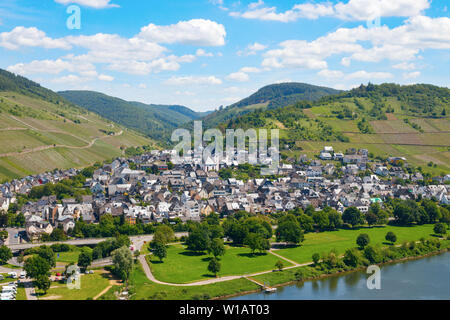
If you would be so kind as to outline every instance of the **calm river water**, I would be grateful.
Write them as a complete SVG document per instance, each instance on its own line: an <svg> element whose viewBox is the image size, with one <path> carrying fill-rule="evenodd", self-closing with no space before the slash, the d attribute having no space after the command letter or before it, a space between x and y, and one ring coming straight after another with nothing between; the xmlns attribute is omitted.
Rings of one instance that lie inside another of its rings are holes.
<svg viewBox="0 0 450 320"><path fill-rule="evenodd" d="M368 290L367 285L367 280L370 275L363 272L355 272L314 281L309 281L295 285L278 288L277 292L272 294L256 293L233 298L232 300L349 300L357 299L372 300L382 299L386 300L393 299L407 300L424 299L450 299L450 252L422 259L387 265L381 267L381 290Z"/></svg>

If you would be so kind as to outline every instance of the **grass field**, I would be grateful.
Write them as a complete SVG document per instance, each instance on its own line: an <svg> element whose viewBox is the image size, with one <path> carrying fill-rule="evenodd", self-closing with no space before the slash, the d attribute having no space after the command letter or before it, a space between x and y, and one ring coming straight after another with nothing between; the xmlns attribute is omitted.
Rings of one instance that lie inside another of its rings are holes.
<svg viewBox="0 0 450 320"><path fill-rule="evenodd" d="M187 300L208 299L216 297L246 292L247 291L258 290L259 286L245 279L239 279L223 282L202 286L179 287L160 285L149 281L146 276L139 263L137 264L134 269L132 277L136 294L132 298L136 300Z"/></svg>
<svg viewBox="0 0 450 320"><path fill-rule="evenodd" d="M433 234L433 225L421 225L423 226L404 227L390 226L369 228L365 227L354 230L341 230L329 232L315 233L309 233L305 235L305 241L298 247L277 250L277 253L298 263L302 263L311 262L313 253L327 253L334 249L340 254L343 254L347 248L356 247L356 239L359 234L363 233L367 233L370 238L371 244L377 245L382 245L386 242L385 237L386 233L390 231L394 232L397 236L397 244L404 241L419 240L422 238L430 238Z"/></svg>
<svg viewBox="0 0 450 320"><path fill-rule="evenodd" d="M39 295L39 300L86 300L90 298L94 298L96 296L109 286L108 274L97 270L94 274L86 275L81 275L81 289L79 290L76 289L70 290L65 283L57 282L52 282L51 287L46 295Z"/></svg>
<svg viewBox="0 0 450 320"><path fill-rule="evenodd" d="M158 280L170 283L186 283L213 278L215 276L206 269L212 256L205 254L201 254L195 253L185 250L182 245L171 245L168 250L167 257L162 264L156 257L151 257L150 262L150 266L154 275ZM235 247L231 247L227 246L226 254L220 258L221 266L221 270L218 276L242 275L271 270L275 268L275 263L281 259L269 253L261 255L259 254L252 255L249 248ZM289 266L286 261L285 266Z"/></svg>
<svg viewBox="0 0 450 320"><path fill-rule="evenodd" d="M56 253L56 262L66 263L69 264L73 262L76 263L78 262L78 257L81 251L76 249L73 251ZM59 254L59 258L58 256Z"/></svg>

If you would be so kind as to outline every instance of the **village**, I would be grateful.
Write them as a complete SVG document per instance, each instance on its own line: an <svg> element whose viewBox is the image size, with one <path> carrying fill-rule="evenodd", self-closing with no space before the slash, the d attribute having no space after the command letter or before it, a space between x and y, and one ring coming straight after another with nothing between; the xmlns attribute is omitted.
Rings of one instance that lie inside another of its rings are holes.
<svg viewBox="0 0 450 320"><path fill-rule="evenodd" d="M220 174L225 169L239 170L236 153L232 159L200 161L182 161L176 164L171 163L174 150L155 150L148 153L128 158L119 158L96 169L84 185L90 194L75 198L58 199L54 195L42 197L38 202L28 202L19 209L25 218L25 232L18 237L20 242L37 242L45 235L50 235L57 227L68 233L79 219L88 224L98 223L103 215L109 214L115 217L122 217L129 225L159 223L166 220L199 221L213 212L225 217L239 211L264 214L289 211L299 207L305 209L311 206L318 210L328 206L342 213L347 207L355 207L363 213L367 213L371 203L381 202L388 196L402 199L433 198L441 204L450 204L449 189L450 175L433 178L433 184L424 184L421 172L408 173L407 158L390 158L383 162L369 158L369 151L352 149L336 153L332 146L326 146L313 160L302 154L298 159L286 158L278 167L277 174L272 176L260 176L244 180ZM6 211L16 202L18 195L28 194L33 187L54 183L76 176L81 170L70 169L64 171L60 170L14 180L0 185L0 210Z"/></svg>

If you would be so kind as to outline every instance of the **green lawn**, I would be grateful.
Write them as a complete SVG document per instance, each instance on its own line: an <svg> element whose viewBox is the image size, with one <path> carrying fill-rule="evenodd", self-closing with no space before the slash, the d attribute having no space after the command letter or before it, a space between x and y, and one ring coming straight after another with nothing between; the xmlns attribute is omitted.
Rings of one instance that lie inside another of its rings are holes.
<svg viewBox="0 0 450 320"><path fill-rule="evenodd" d="M75 289L71 290L67 287L66 283L56 282L52 282L51 287L46 295L39 296L39 299L62 300L85 300L89 298L93 298L96 296L109 286L108 274L97 270L94 274L86 275L81 275L81 289L79 290Z"/></svg>
<svg viewBox="0 0 450 320"><path fill-rule="evenodd" d="M185 250L183 246L178 244L169 246L167 257L162 264L156 257L148 258L153 273L158 280L170 283L186 283L209 279L215 276L206 269L212 256L205 254L201 254L195 253ZM218 276L242 275L275 269L275 263L281 259L269 253L261 255L259 254L252 255L249 248L235 247L231 247L227 246L226 254L221 259L221 271ZM287 261L284 266L288 266Z"/></svg>
<svg viewBox="0 0 450 320"><path fill-rule="evenodd" d="M361 233L367 233L370 238L371 244L384 244L386 232L393 231L397 236L397 244L405 241L418 240L422 238L429 238L433 233L433 225L421 225L423 226L404 227L390 226L369 228L365 227L355 230L341 230L329 232L315 233L309 233L305 235L305 240L300 247L277 250L277 253L296 262L301 263L311 262L313 253L327 253L335 248L339 254L343 254L347 248L356 247L356 238Z"/></svg>
<svg viewBox="0 0 450 320"><path fill-rule="evenodd" d="M5 278L2 280L0 280L0 284L6 283L14 281L14 279L10 278L7 273L3 274L4 273L0 274Z"/></svg>
<svg viewBox="0 0 450 320"><path fill-rule="evenodd" d="M215 297L224 296L254 290L258 290L259 286L243 278L234 280L228 281L202 286L179 287L160 285L149 281L146 276L140 264L137 264L134 269L132 276L132 280L134 284L134 291L137 293L131 298L135 300L185 300L208 299Z"/></svg>
<svg viewBox="0 0 450 320"><path fill-rule="evenodd" d="M70 264L71 263L77 263L78 261L78 257L81 251L79 250L76 250L72 251L56 253L57 258L56 259L57 262L66 263ZM59 258L58 256L59 253Z"/></svg>
<svg viewBox="0 0 450 320"><path fill-rule="evenodd" d="M17 291L16 300L20 301L21 300L27 300L25 289L23 285L21 284L20 284L17 289Z"/></svg>

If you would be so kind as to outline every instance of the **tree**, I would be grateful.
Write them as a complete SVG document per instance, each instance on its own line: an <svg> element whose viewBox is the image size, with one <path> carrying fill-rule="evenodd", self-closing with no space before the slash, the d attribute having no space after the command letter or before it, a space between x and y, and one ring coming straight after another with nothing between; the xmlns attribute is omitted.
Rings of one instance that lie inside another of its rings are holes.
<svg viewBox="0 0 450 320"><path fill-rule="evenodd" d="M359 247L363 249L370 243L370 240L369 235L364 233L365 234L361 234L357 237L356 242Z"/></svg>
<svg viewBox="0 0 450 320"><path fill-rule="evenodd" d="M282 218L281 218L278 224L278 227L276 231L276 235L277 241L287 242L290 243L297 244L301 243L304 239L304 235L302 230L295 216L291 215L288 215Z"/></svg>
<svg viewBox="0 0 450 320"><path fill-rule="evenodd" d="M397 241L397 237L394 232L391 231L386 234L385 239L393 244Z"/></svg>
<svg viewBox="0 0 450 320"><path fill-rule="evenodd" d="M224 222L225 235L231 238L232 239L234 244L237 245L242 245L249 232L247 226L237 221L233 220L229 220L227 219L225 224Z"/></svg>
<svg viewBox="0 0 450 320"><path fill-rule="evenodd" d="M447 228L445 224L443 223L436 223L433 230L434 230L435 233L439 235L443 235L447 233Z"/></svg>
<svg viewBox="0 0 450 320"><path fill-rule="evenodd" d="M167 248L165 244L159 241L155 243L153 251L153 254L160 259L161 262L163 262L163 259L167 257Z"/></svg>
<svg viewBox="0 0 450 320"><path fill-rule="evenodd" d="M278 260L275 265L275 266L279 271L283 271L282 270L284 266L283 262L280 260Z"/></svg>
<svg viewBox="0 0 450 320"><path fill-rule="evenodd" d="M5 230L0 230L0 239L1 241L5 241L8 237L8 232Z"/></svg>
<svg viewBox="0 0 450 320"><path fill-rule="evenodd" d="M329 222L329 227L331 230L335 230L341 227L342 227L343 223L342 217L340 213L335 210L332 209L328 214Z"/></svg>
<svg viewBox="0 0 450 320"><path fill-rule="evenodd" d="M366 247L365 248L363 254L365 258L369 260L369 262L374 264L382 262L383 258L383 256L379 248L370 245Z"/></svg>
<svg viewBox="0 0 450 320"><path fill-rule="evenodd" d="M302 229L306 232L312 232L314 229L314 222L313 218L305 214L300 214L297 218L298 221Z"/></svg>
<svg viewBox="0 0 450 320"><path fill-rule="evenodd" d="M372 212L368 212L365 217L367 222L369 226L372 226L376 224L378 220L378 218L376 214Z"/></svg>
<svg viewBox="0 0 450 320"><path fill-rule="evenodd" d="M253 255L255 251L259 251L262 253L269 249L270 249L270 244L269 240L265 239L259 234L254 233L250 233L246 238L244 243L248 246L249 246Z"/></svg>
<svg viewBox="0 0 450 320"><path fill-rule="evenodd" d="M187 246L188 250L199 252L206 251L210 246L210 238L209 234L207 230L203 228L198 228L196 229L190 233L186 241Z"/></svg>
<svg viewBox="0 0 450 320"><path fill-rule="evenodd" d="M344 255L344 256L343 260L346 265L352 267L357 267L361 262L362 258L360 253L357 249L353 248L349 249L347 249Z"/></svg>
<svg viewBox="0 0 450 320"><path fill-rule="evenodd" d="M162 225L157 227L154 234L153 238L153 242L160 241L166 245L172 241L175 237L175 235L173 229L166 225Z"/></svg>
<svg viewBox="0 0 450 320"><path fill-rule="evenodd" d="M318 253L314 253L312 256L312 257L314 264L315 265L317 266L320 260L320 254Z"/></svg>
<svg viewBox="0 0 450 320"><path fill-rule="evenodd" d="M118 276L124 281L128 280L129 277L131 273L133 266L133 258L131 252L128 247L124 246L112 252L112 259L114 266L114 273Z"/></svg>
<svg viewBox="0 0 450 320"><path fill-rule="evenodd" d="M56 256L53 250L48 246L40 246L37 250L37 252L38 256L39 256L47 261L51 267L55 267L56 265Z"/></svg>
<svg viewBox="0 0 450 320"><path fill-rule="evenodd" d="M44 276L48 277L50 273L49 272L51 268L51 266L47 260L39 256L33 256L25 261L24 268L27 274L30 278L36 279L40 276Z"/></svg>
<svg viewBox="0 0 450 320"><path fill-rule="evenodd" d="M211 242L211 243L208 249L208 253L212 254L215 258L216 258L225 254L225 247L222 239L216 238L214 238Z"/></svg>
<svg viewBox="0 0 450 320"><path fill-rule="evenodd" d="M90 249L83 249L79 255L78 260L78 265L81 269L85 271L91 264L93 259L92 250Z"/></svg>
<svg viewBox="0 0 450 320"><path fill-rule="evenodd" d="M11 250L6 246L1 246L0 249L0 265L6 264L8 260L12 258L13 256Z"/></svg>
<svg viewBox="0 0 450 320"><path fill-rule="evenodd" d="M326 213L323 209L322 211L318 211L314 212L312 217L315 223L321 231L327 230L329 227L329 218L327 212Z"/></svg>
<svg viewBox="0 0 450 320"><path fill-rule="evenodd" d="M208 265L208 271L212 272L217 278L217 274L220 272L221 266L220 262L219 262L215 257L211 259Z"/></svg>
<svg viewBox="0 0 450 320"><path fill-rule="evenodd" d="M424 199L422 202L422 206L427 214L429 219L428 218L429 222L433 223L437 220L439 220L442 216L439 208L435 202L429 199Z"/></svg>
<svg viewBox="0 0 450 320"><path fill-rule="evenodd" d="M34 283L38 289L44 292L44 294L46 294L50 288L51 284L51 282L48 276L46 275L38 275L36 279L35 277Z"/></svg>
<svg viewBox="0 0 450 320"><path fill-rule="evenodd" d="M412 223L417 221L419 217L421 212L420 208L415 201L411 200L405 200L407 201L402 201L398 203L394 206L394 209L393 214L396 219L397 222L401 225L407 225L412 224Z"/></svg>
<svg viewBox="0 0 450 320"><path fill-rule="evenodd" d="M363 223L364 222L363 215L356 207L348 207L343 213L342 218L344 222L349 224L353 227L354 227Z"/></svg>

